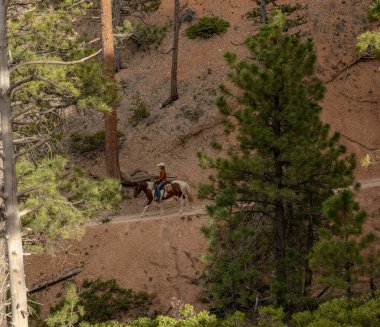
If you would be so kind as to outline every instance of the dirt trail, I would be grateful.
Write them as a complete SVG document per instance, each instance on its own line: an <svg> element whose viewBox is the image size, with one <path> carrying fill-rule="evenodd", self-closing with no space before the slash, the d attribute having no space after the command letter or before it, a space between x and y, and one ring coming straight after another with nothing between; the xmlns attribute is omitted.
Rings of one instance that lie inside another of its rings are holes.
<svg viewBox="0 0 380 327"><path fill-rule="evenodd" d="M178 213L178 208L174 208L166 209L163 215L161 215L157 212L157 208L153 206L144 217L141 217L140 214L123 215L114 217L109 223L114 224L125 222L126 220L131 221L146 221L166 219L175 219L183 217L196 216L202 216L207 215L206 211L205 206L198 206L191 209L185 209L183 213ZM371 188L380 187L380 178L373 178L369 179L358 180L361 185L361 189L367 189ZM98 223L94 222L89 222L88 226L98 225Z"/></svg>
<svg viewBox="0 0 380 327"><path fill-rule="evenodd" d="M359 181L361 185L361 189L365 189L369 188L380 187L380 178L370 178L372 179L359 180Z"/></svg>
<svg viewBox="0 0 380 327"><path fill-rule="evenodd" d="M178 208L166 209L163 215L161 215L154 209L156 208L150 209L153 211L147 213L144 217L141 217L141 213L137 214L117 216L113 218L108 224L116 224L125 222L126 220L131 221L146 221L166 219L175 219L183 217L185 218L191 216L203 216L207 214L204 206L199 206L191 209L186 209L181 213L178 212ZM90 226L98 225L100 224L95 222L91 222L87 225Z"/></svg>

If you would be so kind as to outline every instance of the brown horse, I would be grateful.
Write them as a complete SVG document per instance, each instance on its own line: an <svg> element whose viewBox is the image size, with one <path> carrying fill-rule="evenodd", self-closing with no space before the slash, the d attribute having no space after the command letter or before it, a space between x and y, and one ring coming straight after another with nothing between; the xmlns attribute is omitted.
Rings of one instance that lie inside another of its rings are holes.
<svg viewBox="0 0 380 327"><path fill-rule="evenodd" d="M182 213L184 203L187 201L191 203L194 199L191 193L188 183L181 181L176 180L171 183L171 189L166 189L165 187L161 191L161 201L165 200L175 197L180 200L180 208L179 213ZM147 201L142 212L141 217L145 215L146 211L154 200L154 195L155 191L154 186L154 182L145 181L135 183L134 188L134 197L137 198L141 192L144 192L147 198ZM164 212L160 201L159 205L162 216Z"/></svg>

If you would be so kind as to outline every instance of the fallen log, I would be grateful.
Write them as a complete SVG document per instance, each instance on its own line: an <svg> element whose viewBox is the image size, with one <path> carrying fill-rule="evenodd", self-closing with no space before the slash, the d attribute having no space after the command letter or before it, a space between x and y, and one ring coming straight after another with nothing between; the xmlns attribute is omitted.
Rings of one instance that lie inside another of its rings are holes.
<svg viewBox="0 0 380 327"><path fill-rule="evenodd" d="M29 294L35 292L36 292L47 287L69 278L80 273L82 269L79 267L77 267L57 276L56 276L52 278L36 284L32 286L29 290Z"/></svg>

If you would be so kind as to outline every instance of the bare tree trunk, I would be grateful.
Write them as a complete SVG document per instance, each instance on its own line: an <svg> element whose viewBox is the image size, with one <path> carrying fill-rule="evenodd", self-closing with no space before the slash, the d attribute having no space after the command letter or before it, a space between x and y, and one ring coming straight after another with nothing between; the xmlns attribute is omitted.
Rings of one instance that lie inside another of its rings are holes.
<svg viewBox="0 0 380 327"><path fill-rule="evenodd" d="M8 273L7 254L6 237L5 239L6 231L5 220L4 213L2 209L4 204L2 200L1 199L0 220L0 327L3 327L7 326L7 309L9 304L8 299L7 292L9 288ZM0 172L1 178L1 186L3 182L3 176L2 171Z"/></svg>
<svg viewBox="0 0 380 327"><path fill-rule="evenodd" d="M115 81L115 65L114 46L113 35L112 12L112 0L101 0L101 14L102 36L103 61L105 66L106 74L111 81ZM118 152L117 129L117 109L115 106L111 113L105 115L105 136L106 168L108 176L120 179L120 172Z"/></svg>
<svg viewBox="0 0 380 327"><path fill-rule="evenodd" d="M0 197L0 327L7 326L7 310L9 305L7 293L9 288L8 273L7 245L5 235L6 237L6 223L4 209L4 200ZM4 183L3 162L4 161L0 160L0 189L2 189ZM0 146L3 147L2 142L0 139ZM0 128L0 134L1 132L1 126Z"/></svg>
<svg viewBox="0 0 380 327"><path fill-rule="evenodd" d="M6 1L3 1L0 10L0 107L2 130L3 153L4 185L5 209L7 249L9 265L9 271L11 298L12 325L19 327L28 327L27 298L27 291L25 281L22 244L21 223L18 208L17 185L16 176L14 146L11 113L11 104L8 92L10 85L8 62L8 51L6 33Z"/></svg>
<svg viewBox="0 0 380 327"><path fill-rule="evenodd" d="M266 24L267 20L267 7L266 9L267 4L267 0L260 0L260 8L261 22L262 24Z"/></svg>
<svg viewBox="0 0 380 327"><path fill-rule="evenodd" d="M121 0L113 0L112 6L113 26L114 30L115 30L122 25L121 14ZM121 68L121 49L115 47L115 71L118 72Z"/></svg>
<svg viewBox="0 0 380 327"><path fill-rule="evenodd" d="M178 55L179 33L180 26L179 17L179 0L175 0L174 13L174 17L173 38L173 45L172 60L171 81L171 94L170 96L172 101L174 101L178 99L177 81L177 71Z"/></svg>
<svg viewBox="0 0 380 327"><path fill-rule="evenodd" d="M175 101L179 98L178 94L177 83L178 50L179 38L180 23L179 18L179 10L180 12L179 4L179 0L174 0L174 5L173 36L172 57L171 80L171 91L170 96L162 105L162 107L166 107Z"/></svg>

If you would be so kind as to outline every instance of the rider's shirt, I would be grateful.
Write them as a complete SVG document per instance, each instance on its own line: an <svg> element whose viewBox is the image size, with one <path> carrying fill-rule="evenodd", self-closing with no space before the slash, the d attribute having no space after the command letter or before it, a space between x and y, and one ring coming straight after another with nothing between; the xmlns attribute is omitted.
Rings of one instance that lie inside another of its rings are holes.
<svg viewBox="0 0 380 327"><path fill-rule="evenodd" d="M164 181L162 182L167 182L166 174L166 170L164 169L160 171L159 181L161 182Z"/></svg>

